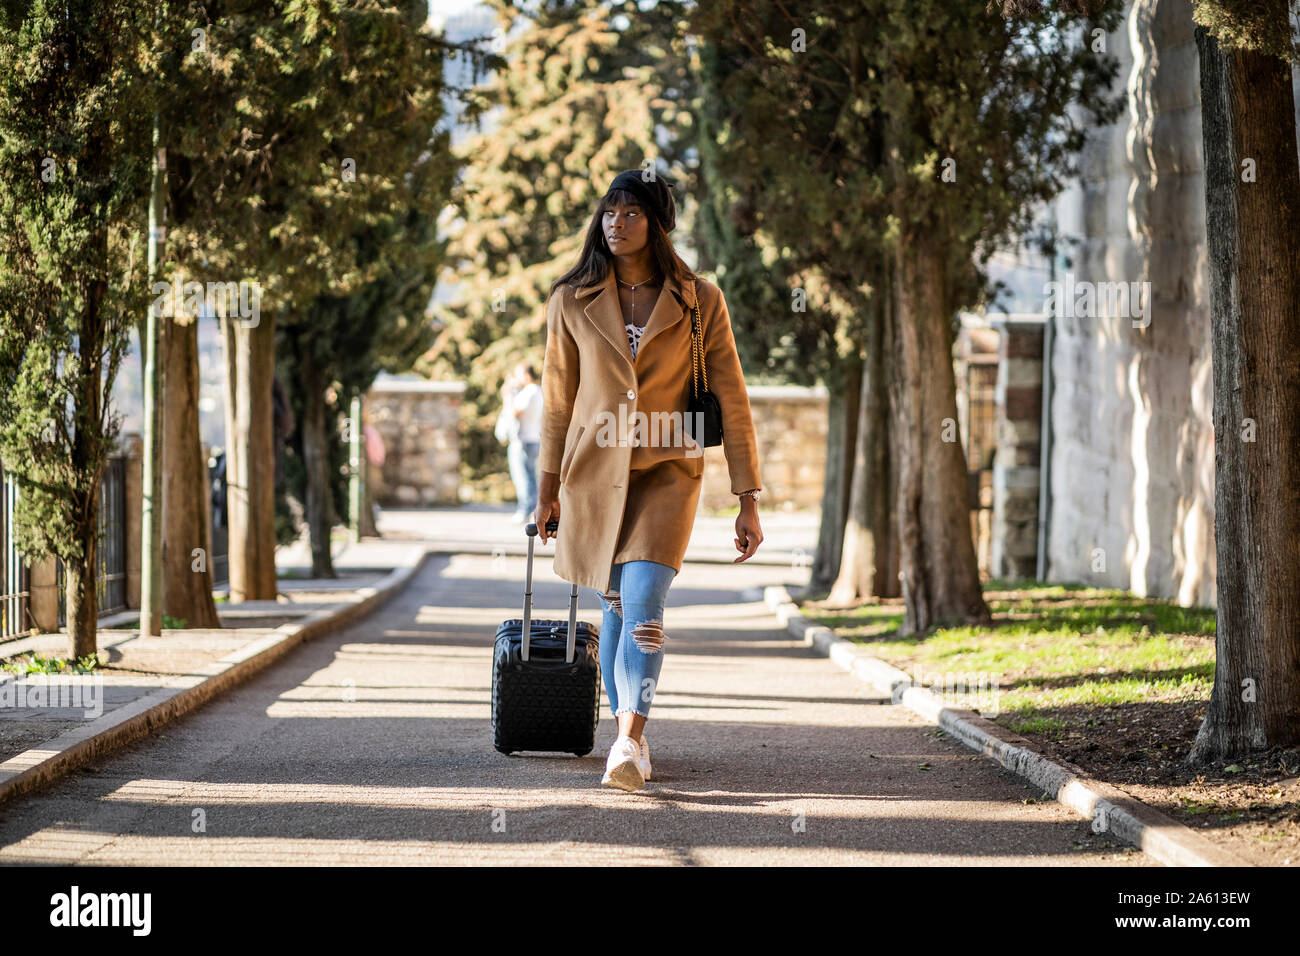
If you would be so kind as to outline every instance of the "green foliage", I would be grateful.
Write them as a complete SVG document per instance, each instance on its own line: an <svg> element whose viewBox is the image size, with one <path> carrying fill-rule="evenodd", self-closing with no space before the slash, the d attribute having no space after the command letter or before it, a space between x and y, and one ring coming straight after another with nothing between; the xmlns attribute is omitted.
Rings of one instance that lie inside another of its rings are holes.
<svg viewBox="0 0 1300 956"><path fill-rule="evenodd" d="M435 232L439 211L449 199L451 183L448 139L439 136L433 156L413 157L412 174L404 178L390 215L377 226L363 226L352 236L361 261L388 260L389 269L348 296L320 295L310 303L301 322L277 326L277 362L298 426L285 453L286 490L305 502L308 475L303 456L303 428L309 421L310 406L324 406L324 436L328 457L329 499L335 515L342 521L347 515L349 430L342 427L356 395L364 395L380 370L397 375L410 370L433 342L433 333L423 314L446 248ZM401 130L395 130L394 152L402 148ZM438 117L425 117L430 130ZM278 527L292 526L292 521L281 520ZM277 511L288 517L287 511L277 504Z"/></svg>
<svg viewBox="0 0 1300 956"><path fill-rule="evenodd" d="M662 3L643 9L631 2L542 3L525 13L504 0L491 0L502 33L507 36L504 65L476 90L481 102L498 110L492 128L470 138L456 153L467 165L453 195L459 219L450 228L448 282L455 285L452 300L434 305L437 339L417 368L431 377L465 380L461 455L471 484L506 470L506 453L492 435L504 376L516 362L529 358L541 370L545 339L545 297L551 283L576 261L587 225L610 180L620 172L662 158L654 139L655 124L678 108L653 69L676 36L678 3ZM681 174L660 162L658 167L676 179Z"/></svg>
<svg viewBox="0 0 1300 956"><path fill-rule="evenodd" d="M1294 35L1289 8L1297 5L1286 0L1193 0L1193 17L1196 23L1204 25L1225 50L1243 50L1274 55L1291 62L1300 62L1300 46Z"/></svg>
<svg viewBox="0 0 1300 956"><path fill-rule="evenodd" d="M5 7L0 19L0 456L20 487L14 529L18 548L31 559L56 554L70 568L86 563L85 542L94 531L99 477L122 424L108 399L129 339L133 316L143 311L148 291L135 283L126 262L141 253L148 170L147 99L135 66L150 5L137 2L43 1Z"/></svg>
<svg viewBox="0 0 1300 956"><path fill-rule="evenodd" d="M435 179L445 173L417 171L416 159L427 149L435 167L442 151L432 127L440 113L441 69L447 46L434 34L411 28L426 12L426 3L394 0L360 6L345 0L266 0L250 3L181 3L159 27L157 64L169 81L159 87L167 143L176 160L169 167L169 256L201 279L258 280L264 309L274 310L278 321L301 321L309 304L321 294L348 296L386 275L394 266L392 255L374 256L354 239L360 229L391 230L396 212L411 198L402 176ZM406 236L399 234L391 254L404 257ZM202 30L207 43L197 49L190 39L194 30ZM355 163L355 181L345 173Z"/></svg>
<svg viewBox="0 0 1300 956"><path fill-rule="evenodd" d="M423 314L443 252L436 228L454 176L448 133L436 129L443 116L443 60L458 47L425 28L427 5L421 0L396 0L360 5L344 0L266 0L253 3L181 3L158 30L157 56L160 72L177 80L158 90L171 154L168 201L173 221L168 250L174 264L188 274L215 281L256 280L275 326L278 373L299 425L286 450L276 501L276 540L282 545L299 537L286 492L305 502L307 475L301 463L304 411L325 405L324 439L330 459L327 498L343 511L346 454L335 427L354 395L365 391L380 370L406 371L433 340ZM188 40L197 29L207 41L198 49Z"/></svg>
<svg viewBox="0 0 1300 956"><path fill-rule="evenodd" d="M0 15L0 343L0 453L21 487L16 530L20 548L33 558L54 552L70 565L82 559L86 528L93 528L96 478L121 426L107 401L133 322L149 303L144 252L151 127L157 116L168 153L168 240L159 276L260 284L263 305L281 327L321 319L310 305L325 293L350 305L338 315L347 332L315 346L334 361L324 372L347 398L366 387L381 366L407 367L430 341L420 313L437 259L436 220L450 187L447 136L434 130L442 111L442 66L449 45L425 27L428 9L424 0L356 4L345 0L182 0L153 4L83 0L5 5Z"/></svg>
<svg viewBox="0 0 1300 956"><path fill-rule="evenodd" d="M716 10L706 6L692 24L705 41L697 53L698 90L694 94L695 123L674 129L681 148L693 148L698 157L699 214L694 224L701 262L713 264L737 331L737 346L746 368L763 369L771 379L809 385L828 380L835 384L843 357L855 347L848 334L837 334L837 323L856 330L861 298L855 298L854 282L841 282L836 291L848 290L855 302L847 303L826 285L818 268L819 252L824 246L812 229L794 228L795 242L774 220L784 215L788 221L800 220L806 200L803 177L793 177L788 153L821 118L817 105L802 97L795 115L800 131L782 122L790 117L789 100L780 100L778 114L770 114L771 97L763 87L767 72L749 82L736 82L751 54L729 22L711 19ZM796 289L807 295L806 307L797 308L793 296Z"/></svg>
<svg viewBox="0 0 1300 956"><path fill-rule="evenodd" d="M1119 23L1120 3L1098 4L1094 20L1049 5L1035 16L1009 21L981 0L878 0L852 5L818 2L798 6L723 0L703 8L696 24L707 43L703 54L718 145L714 162L731 198L733 231L719 243L725 248L740 234L770 247L761 260L769 276L753 265L757 289L739 283L733 292L762 311L774 300L769 288L792 281L806 289L811 307L807 317L789 311L790 288L779 289L786 306L773 326L779 342L798 342L797 359L828 370L859 341L864 303L880 289L871 286L903 227L943 228L949 244L952 307L978 304L987 283L978 265L1002 244L1033 231L1034 218L1074 172L1086 128L1068 108L1077 104L1102 123L1115 117L1122 98L1108 89L1117 69L1114 58L1091 49L1091 29L1113 30ZM944 180L945 168L955 171L955 181Z"/></svg>
<svg viewBox="0 0 1300 956"><path fill-rule="evenodd" d="M97 655L87 655L71 661L61 658L49 658L39 654L32 655L0 662L0 668L19 675L42 674L83 674L92 673L101 665Z"/></svg>

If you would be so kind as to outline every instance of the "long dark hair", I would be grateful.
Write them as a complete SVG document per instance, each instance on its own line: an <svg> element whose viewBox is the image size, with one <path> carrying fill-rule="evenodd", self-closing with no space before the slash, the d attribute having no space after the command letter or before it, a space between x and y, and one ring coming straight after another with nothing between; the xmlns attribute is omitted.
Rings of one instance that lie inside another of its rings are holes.
<svg viewBox="0 0 1300 956"><path fill-rule="evenodd" d="M681 287L698 276L676 252L669 237L655 215L645 208L640 199L629 191L615 188L602 197L591 220L577 264L553 283L548 292L548 300L560 286L567 283L582 287L604 283L614 258L605 241L603 226L603 216L608 209L616 205L638 205L646 215L650 256L656 279L661 282L670 275Z"/></svg>

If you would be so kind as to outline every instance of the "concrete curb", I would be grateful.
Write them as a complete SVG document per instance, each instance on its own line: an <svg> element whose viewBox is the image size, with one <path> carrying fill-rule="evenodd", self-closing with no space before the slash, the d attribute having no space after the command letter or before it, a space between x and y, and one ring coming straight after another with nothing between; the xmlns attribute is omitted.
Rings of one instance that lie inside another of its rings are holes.
<svg viewBox="0 0 1300 956"><path fill-rule="evenodd" d="M1032 742L969 710L945 706L940 697L914 682L906 673L866 653L860 646L839 637L832 629L817 625L803 616L783 585L764 587L763 599L790 632L837 665L938 726L973 750L980 751L1091 822L1095 832L1108 832L1149 854L1154 859L1168 866L1254 866L1251 862L1213 843L1187 827L1111 785L1095 779L1071 764L1054 761L1034 751Z"/></svg>
<svg viewBox="0 0 1300 956"><path fill-rule="evenodd" d="M301 620L282 625L271 633L213 663L197 673L177 676L150 694L102 716L47 743L0 763L0 803L20 794L39 788L85 763L143 737L241 683L277 662L297 645L330 632L353 621L386 602L409 582L432 556L443 552L427 549L409 565L395 569L373 586L357 590L362 599L343 608L311 612Z"/></svg>

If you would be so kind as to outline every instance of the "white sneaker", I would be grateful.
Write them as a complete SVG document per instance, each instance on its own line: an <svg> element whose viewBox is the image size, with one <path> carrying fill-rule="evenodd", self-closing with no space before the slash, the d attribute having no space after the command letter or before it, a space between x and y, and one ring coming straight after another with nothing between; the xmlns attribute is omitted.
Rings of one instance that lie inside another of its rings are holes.
<svg viewBox="0 0 1300 956"><path fill-rule="evenodd" d="M641 767L641 750L636 741L629 737L619 735L611 748L607 761L606 769L602 782L603 786L620 789L631 792L641 789L645 782Z"/></svg>
<svg viewBox="0 0 1300 956"><path fill-rule="evenodd" d="M647 740L643 732L640 742L640 750L639 763L642 774L645 781L651 781L651 770L650 753Z"/></svg>

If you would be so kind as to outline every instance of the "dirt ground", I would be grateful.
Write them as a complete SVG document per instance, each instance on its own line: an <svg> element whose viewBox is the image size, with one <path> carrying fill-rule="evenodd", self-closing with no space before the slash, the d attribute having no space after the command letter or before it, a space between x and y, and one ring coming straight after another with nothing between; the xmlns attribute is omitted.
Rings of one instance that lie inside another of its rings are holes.
<svg viewBox="0 0 1300 956"><path fill-rule="evenodd" d="M1257 758L1219 768L1192 769L1183 762L1201 724L1206 702L1168 703L1129 704L1082 709L1042 710L1036 713L1063 721L1068 727L1058 737L1021 731L1047 756L1064 759L1098 779L1108 782L1258 865L1300 866L1300 750L1262 752ZM1008 725L1015 716L1003 714L991 719Z"/></svg>
<svg viewBox="0 0 1300 956"><path fill-rule="evenodd" d="M1087 774L1114 785L1257 865L1300 866L1300 749L1264 752L1251 759L1216 767L1192 768L1184 763L1205 714L1208 698L1103 705L1099 704L1036 708L1030 713L1005 711L988 717L1032 742L1042 754L1067 762ZM870 653L872 642L891 638L897 624L885 615L902 609L897 599L877 602L880 618L861 618L849 633ZM999 686L1050 685L1055 679L1036 670L1010 670L998 674ZM802 601L807 613L833 613L844 610L814 598ZM1205 644L1213 648L1213 636L1173 634L1190 647ZM1110 603L1111 598L1093 600L1070 594L1064 598L1073 606ZM997 622L1032 620L1034 613L1004 613L994 615ZM1029 715L1055 729L1037 731L1024 726ZM889 663L908 673L913 663L891 654ZM985 597L1020 597L1022 593L998 591ZM1099 678L1102 672L1090 672L1082 677Z"/></svg>

